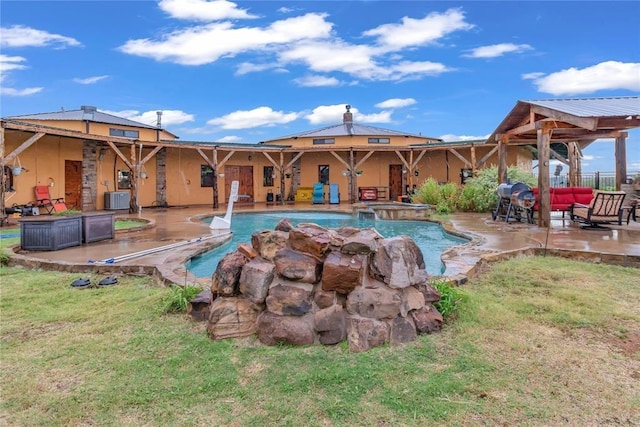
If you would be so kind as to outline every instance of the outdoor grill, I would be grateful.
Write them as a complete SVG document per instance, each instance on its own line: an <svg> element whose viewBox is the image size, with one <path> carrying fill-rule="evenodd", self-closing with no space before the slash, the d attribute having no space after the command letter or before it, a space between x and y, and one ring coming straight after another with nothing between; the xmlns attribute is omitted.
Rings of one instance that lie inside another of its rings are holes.
<svg viewBox="0 0 640 427"><path fill-rule="evenodd" d="M529 185L520 182L512 184L506 182L499 185L497 190L498 200L496 210L492 212L493 219L502 218L507 222L511 219L515 219L519 221L526 219L528 223L533 223L533 209L535 202L535 196Z"/></svg>

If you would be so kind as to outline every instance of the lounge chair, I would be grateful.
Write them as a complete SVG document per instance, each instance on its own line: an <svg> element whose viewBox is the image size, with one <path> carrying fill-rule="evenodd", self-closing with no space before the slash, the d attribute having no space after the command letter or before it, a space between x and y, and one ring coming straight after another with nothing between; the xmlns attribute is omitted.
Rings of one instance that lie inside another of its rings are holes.
<svg viewBox="0 0 640 427"><path fill-rule="evenodd" d="M57 212L62 212L67 210L67 208L63 198L51 198L49 191L49 186L45 185L39 185L35 186L35 190L36 206L44 210L47 214L51 214Z"/></svg>
<svg viewBox="0 0 640 427"><path fill-rule="evenodd" d="M329 203L332 204L339 204L340 202L340 197L338 184L333 183L329 185Z"/></svg>
<svg viewBox="0 0 640 427"><path fill-rule="evenodd" d="M620 226L622 222L623 211L622 206L625 196L624 192L603 192L596 192L594 198L589 205L574 203L570 209L570 217L572 221L578 222L584 224L589 228L597 228L604 223L612 223L617 222Z"/></svg>
<svg viewBox="0 0 640 427"><path fill-rule="evenodd" d="M324 185L321 183L315 183L313 189L313 194L312 203L315 204L323 204L324 202Z"/></svg>

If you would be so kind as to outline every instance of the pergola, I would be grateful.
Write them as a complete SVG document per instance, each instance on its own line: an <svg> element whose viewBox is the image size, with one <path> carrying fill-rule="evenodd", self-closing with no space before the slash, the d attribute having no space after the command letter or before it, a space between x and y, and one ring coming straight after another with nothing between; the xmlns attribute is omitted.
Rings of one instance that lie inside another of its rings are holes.
<svg viewBox="0 0 640 427"><path fill-rule="evenodd" d="M516 105L490 136L488 143L497 143L499 160L498 167L498 182L507 182L507 148L513 145L528 145L537 150L538 160L538 186L540 197L538 220L538 226L546 227L550 226L550 205L549 190L550 186L549 163L550 158L554 157L569 167L569 185L578 186L581 179L581 150L598 139L613 139L615 143L615 159L616 189L620 189L626 178L626 146L627 130L640 127L640 97L616 97L614 98L567 99L557 99L533 101L518 101ZM567 148L567 158L551 148L556 144L564 144Z"/></svg>

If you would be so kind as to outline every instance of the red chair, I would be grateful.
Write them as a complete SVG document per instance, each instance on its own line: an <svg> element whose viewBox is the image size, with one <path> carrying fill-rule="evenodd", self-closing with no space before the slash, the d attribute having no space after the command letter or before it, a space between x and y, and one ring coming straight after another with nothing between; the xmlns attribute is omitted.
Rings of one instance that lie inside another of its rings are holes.
<svg viewBox="0 0 640 427"><path fill-rule="evenodd" d="M47 214L51 214L57 212L62 212L67 210L67 208L63 198L51 198L49 191L49 186L44 185L40 185L35 187L36 206L46 211Z"/></svg>

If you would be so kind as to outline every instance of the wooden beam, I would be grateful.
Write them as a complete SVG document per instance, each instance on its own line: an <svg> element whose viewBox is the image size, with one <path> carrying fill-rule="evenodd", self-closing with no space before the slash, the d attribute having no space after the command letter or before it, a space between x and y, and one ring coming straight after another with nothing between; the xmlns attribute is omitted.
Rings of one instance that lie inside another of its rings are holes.
<svg viewBox="0 0 640 427"><path fill-rule="evenodd" d="M155 148L142 159L140 163L142 164L146 164L155 154L163 148L162 146L156 146Z"/></svg>
<svg viewBox="0 0 640 427"><path fill-rule="evenodd" d="M544 127L537 130L538 170L538 184L539 198L538 225L541 227L550 227L550 186L549 163L550 143L552 131L552 127Z"/></svg>
<svg viewBox="0 0 640 427"><path fill-rule="evenodd" d="M329 152L342 164L351 172L349 169L349 163L341 158L336 152L332 151Z"/></svg>
<svg viewBox="0 0 640 427"><path fill-rule="evenodd" d="M565 158L561 155L551 148L548 150L550 151L550 155L554 157L554 158L558 160L562 163L568 166L569 166L570 162Z"/></svg>
<svg viewBox="0 0 640 427"><path fill-rule="evenodd" d="M230 151L223 159L222 161L218 163L218 167L223 167L226 162L235 154L235 151Z"/></svg>
<svg viewBox="0 0 640 427"><path fill-rule="evenodd" d="M476 167L477 169L476 162L476 150L475 146L472 145L470 149L471 159L472 176L475 177L476 173Z"/></svg>
<svg viewBox="0 0 640 427"><path fill-rule="evenodd" d="M581 164L580 160L581 156L581 152L579 146L577 142L569 142L568 145L569 171L569 186L574 187L581 186Z"/></svg>
<svg viewBox="0 0 640 427"><path fill-rule="evenodd" d="M200 149L196 149L197 153L201 156L210 167L214 168L214 164L213 161L208 158L204 152Z"/></svg>
<svg viewBox="0 0 640 427"><path fill-rule="evenodd" d="M402 163L409 172L412 168L403 155L398 149L395 149L394 151L399 159L403 162Z"/></svg>
<svg viewBox="0 0 640 427"><path fill-rule="evenodd" d="M508 181L507 172L507 153L508 135L502 135L499 141L498 146L498 184L502 183L506 183Z"/></svg>
<svg viewBox="0 0 640 427"><path fill-rule="evenodd" d="M478 161L477 166L477 167L481 167L493 154L495 154L499 147L500 146L496 145L484 156Z"/></svg>
<svg viewBox="0 0 640 427"><path fill-rule="evenodd" d="M44 133L36 133L25 141L19 146L5 157L4 164L7 164L14 161L17 157L17 156L28 148L41 138L47 134ZM3 133L4 135L4 128Z"/></svg>
<svg viewBox="0 0 640 427"><path fill-rule="evenodd" d="M627 172L626 165L627 161L626 152L626 141L627 133L623 132L615 141L615 162L616 184L616 190L620 191L622 187L621 186L626 183L626 178Z"/></svg>
<svg viewBox="0 0 640 427"><path fill-rule="evenodd" d="M361 160L356 163L354 167L355 167L356 171L369 157L375 153L374 151L369 151Z"/></svg>
<svg viewBox="0 0 640 427"><path fill-rule="evenodd" d="M303 152L299 152L286 164L285 169L285 170L288 169L293 166L298 159L305 153Z"/></svg>
<svg viewBox="0 0 640 427"><path fill-rule="evenodd" d="M591 117L580 117L570 114L561 112L550 108L535 105L531 105L531 109L535 114L539 114L557 121L569 123L582 128L593 131L598 128L598 119Z"/></svg>
<svg viewBox="0 0 640 427"><path fill-rule="evenodd" d="M416 159L411 162L412 169L413 168L415 168L426 153L427 152L426 148L421 150L420 150L418 155Z"/></svg>
<svg viewBox="0 0 640 427"><path fill-rule="evenodd" d="M121 151L111 140L107 139L105 142L109 145L114 152L124 163L133 173L134 167L133 165ZM135 151L135 144L134 146L133 144L129 146L132 147Z"/></svg>
<svg viewBox="0 0 640 427"><path fill-rule="evenodd" d="M272 163L275 168L280 169L280 167L276 161L267 153L266 152L262 152L263 155Z"/></svg>
<svg viewBox="0 0 640 427"><path fill-rule="evenodd" d="M449 149L448 151L455 155L458 158L463 162L465 166L470 167L471 167L471 163L458 152L457 150L453 149Z"/></svg>
<svg viewBox="0 0 640 427"><path fill-rule="evenodd" d="M598 129L612 129L623 130L635 128L640 127L640 116L632 116L625 118L599 118L598 123Z"/></svg>

